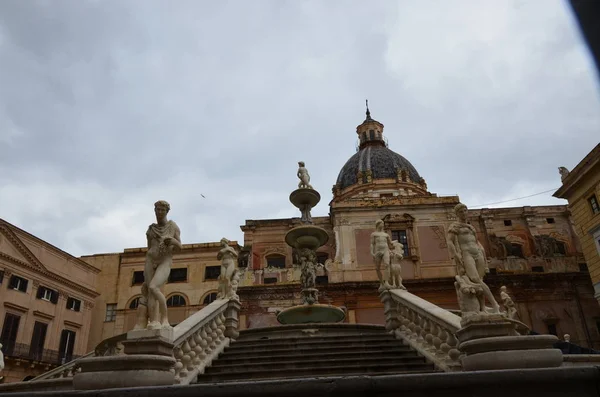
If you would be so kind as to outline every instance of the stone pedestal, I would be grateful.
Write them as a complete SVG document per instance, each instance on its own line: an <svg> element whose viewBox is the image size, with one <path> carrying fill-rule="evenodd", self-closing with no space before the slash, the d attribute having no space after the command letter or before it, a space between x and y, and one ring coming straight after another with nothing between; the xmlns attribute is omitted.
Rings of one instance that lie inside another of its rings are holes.
<svg viewBox="0 0 600 397"><path fill-rule="evenodd" d="M225 328L224 335L234 340L239 337L239 318L238 318L241 305L239 301L234 300L230 300L224 314L225 316Z"/></svg>
<svg viewBox="0 0 600 397"><path fill-rule="evenodd" d="M75 390L87 390L147 386L174 385L174 373L171 371L176 361L173 357L173 333L172 329L166 330L160 329L158 330L137 330L128 332L126 340L122 342L124 347L124 354L104 357L92 357L80 360L81 372L73 376L73 386Z"/></svg>
<svg viewBox="0 0 600 397"><path fill-rule="evenodd" d="M554 335L519 335L517 330L519 324L501 315L482 315L481 317L468 320L464 323L462 328L455 333L459 342L458 349L466 355L461 358L462 369L466 371L512 369L557 367L561 365L563 359L561 350L553 348L553 344L559 339Z"/></svg>

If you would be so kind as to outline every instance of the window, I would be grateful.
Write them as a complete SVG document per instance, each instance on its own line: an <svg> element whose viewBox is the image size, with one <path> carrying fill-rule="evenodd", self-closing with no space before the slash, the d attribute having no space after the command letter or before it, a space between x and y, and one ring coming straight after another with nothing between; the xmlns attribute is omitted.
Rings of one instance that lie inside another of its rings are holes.
<svg viewBox="0 0 600 397"><path fill-rule="evenodd" d="M41 286L40 286L37 291L37 299L45 300L54 304L58 303L58 292L49 288Z"/></svg>
<svg viewBox="0 0 600 397"><path fill-rule="evenodd" d="M544 272L544 267L542 266L532 266L531 269L532 272Z"/></svg>
<svg viewBox="0 0 600 397"><path fill-rule="evenodd" d="M273 284L277 283L278 280L277 277L265 277L263 281L264 284Z"/></svg>
<svg viewBox="0 0 600 397"><path fill-rule="evenodd" d="M111 322L116 320L116 310L117 304L108 304L107 303L106 308L105 322Z"/></svg>
<svg viewBox="0 0 600 397"><path fill-rule="evenodd" d="M205 305L207 305L217 300L217 294L218 293L214 292L209 294L204 298L203 303Z"/></svg>
<svg viewBox="0 0 600 397"><path fill-rule="evenodd" d="M582 272L589 272L588 267L586 263L579 263L579 271Z"/></svg>
<svg viewBox="0 0 600 397"><path fill-rule="evenodd" d="M140 299L140 297L136 297L138 298L133 299L129 305L129 309L137 309L139 305Z"/></svg>
<svg viewBox="0 0 600 397"><path fill-rule="evenodd" d="M217 280L220 274L220 266L206 266L205 269L205 277L204 275L205 280Z"/></svg>
<svg viewBox="0 0 600 397"><path fill-rule="evenodd" d="M59 351L59 360L60 364L64 364L72 360L75 340L76 334L74 331L68 330L63 330L61 334L60 344Z"/></svg>
<svg viewBox="0 0 600 397"><path fill-rule="evenodd" d="M77 299L70 297L67 300L66 308L69 310L75 311L78 312L80 311L81 301Z"/></svg>
<svg viewBox="0 0 600 397"><path fill-rule="evenodd" d="M176 269L171 269L168 280L169 283L176 282L186 282L187 280L187 268L174 268Z"/></svg>
<svg viewBox="0 0 600 397"><path fill-rule="evenodd" d="M403 246L403 253L404 257L406 257L410 256L409 253L409 248L407 236L407 231L405 230L393 230L392 233L392 240L400 242Z"/></svg>
<svg viewBox="0 0 600 397"><path fill-rule="evenodd" d="M512 226L512 221L510 220L504 220L504 226Z"/></svg>
<svg viewBox="0 0 600 397"><path fill-rule="evenodd" d="M2 284L5 272L2 270L0 270L0 285Z"/></svg>
<svg viewBox="0 0 600 397"><path fill-rule="evenodd" d="M48 324L36 321L34 327L29 352L30 358L34 360L41 361L43 353L45 341L47 330Z"/></svg>
<svg viewBox="0 0 600 397"><path fill-rule="evenodd" d="M317 259L317 263L321 264L325 264L325 263L329 258L329 254L327 253L322 252L318 252L316 253Z"/></svg>
<svg viewBox="0 0 600 397"><path fill-rule="evenodd" d="M524 258L522 247L520 244L511 243L507 248L509 248L509 253L508 251L507 256Z"/></svg>
<svg viewBox="0 0 600 397"><path fill-rule="evenodd" d="M2 330L2 332L0 335L0 342L3 346L3 352L7 355L11 355L15 346L20 320L20 316L15 315L10 313L6 313Z"/></svg>
<svg viewBox="0 0 600 397"><path fill-rule="evenodd" d="M266 258L267 262L267 267L272 267L276 268L283 269L286 267L286 257L282 255L273 255Z"/></svg>
<svg viewBox="0 0 600 397"><path fill-rule="evenodd" d="M132 285L139 285L144 283L144 271L134 271L133 274L132 281Z"/></svg>
<svg viewBox="0 0 600 397"><path fill-rule="evenodd" d="M556 246L556 253L562 255L566 255L566 247L565 243L558 241L555 242Z"/></svg>
<svg viewBox="0 0 600 397"><path fill-rule="evenodd" d="M553 218L546 218L547 223L549 224L553 224L555 223L555 219Z"/></svg>
<svg viewBox="0 0 600 397"><path fill-rule="evenodd" d="M180 295L173 295L167 299L167 307L176 307L185 306L186 302L184 297Z"/></svg>
<svg viewBox="0 0 600 397"><path fill-rule="evenodd" d="M328 277L327 275L323 275L321 276L317 276L315 280L316 285L327 285L328 283Z"/></svg>
<svg viewBox="0 0 600 397"><path fill-rule="evenodd" d="M17 290L23 292L27 292L28 280L15 275L12 275L10 279L8 288L15 290Z"/></svg>
<svg viewBox="0 0 600 397"><path fill-rule="evenodd" d="M369 136L370 140L374 140L375 138L375 131L373 130L369 130Z"/></svg>
<svg viewBox="0 0 600 397"><path fill-rule="evenodd" d="M598 203L598 201L595 195L592 195L592 196L588 198L588 201L592 210L593 214L597 214L600 213L600 207Z"/></svg>
<svg viewBox="0 0 600 397"><path fill-rule="evenodd" d="M557 329L557 327L555 323L548 323L547 326L548 330L548 334L549 334L553 335L558 336Z"/></svg>

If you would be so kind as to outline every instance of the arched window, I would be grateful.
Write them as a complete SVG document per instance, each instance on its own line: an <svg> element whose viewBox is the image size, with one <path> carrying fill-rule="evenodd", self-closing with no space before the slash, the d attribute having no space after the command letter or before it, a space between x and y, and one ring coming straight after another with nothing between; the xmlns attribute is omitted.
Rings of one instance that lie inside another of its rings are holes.
<svg viewBox="0 0 600 397"><path fill-rule="evenodd" d="M186 302L184 297L180 295L173 295L167 299L167 307L176 307L185 306Z"/></svg>
<svg viewBox="0 0 600 397"><path fill-rule="evenodd" d="M137 309L139 305L140 299L140 297L137 297L131 301L129 305L129 309Z"/></svg>
<svg viewBox="0 0 600 397"><path fill-rule="evenodd" d="M207 295L206 296L203 301L203 305L207 305L213 302L217 299L217 294L218 293L214 292Z"/></svg>

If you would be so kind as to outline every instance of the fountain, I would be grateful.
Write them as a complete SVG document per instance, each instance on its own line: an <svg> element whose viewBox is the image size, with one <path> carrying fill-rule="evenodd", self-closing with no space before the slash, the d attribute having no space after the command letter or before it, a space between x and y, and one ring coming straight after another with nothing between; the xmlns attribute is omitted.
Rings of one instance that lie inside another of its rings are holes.
<svg viewBox="0 0 600 397"><path fill-rule="evenodd" d="M327 323L333 323L343 321L346 314L338 307L318 303L318 290L316 286L316 271L318 266L317 261L316 250L328 242L328 234L324 229L313 224L310 210L320 202L320 194L310 186L310 177L303 162L299 162L298 176L300 180L299 187L290 194L290 202L300 210L302 224L290 230L285 237L286 243L297 250L301 269L302 300L303 304L288 308L278 313L277 320L282 324Z"/></svg>

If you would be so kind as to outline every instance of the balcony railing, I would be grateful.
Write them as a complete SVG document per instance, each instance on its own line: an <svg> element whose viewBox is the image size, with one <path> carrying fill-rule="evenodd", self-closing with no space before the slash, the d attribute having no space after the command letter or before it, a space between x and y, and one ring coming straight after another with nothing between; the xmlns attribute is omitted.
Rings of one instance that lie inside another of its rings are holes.
<svg viewBox="0 0 600 397"><path fill-rule="evenodd" d="M59 351L47 349L38 349L30 345L11 342L0 341L3 345L2 349L5 357L10 358L16 358L45 363L58 365L62 365L80 356L60 354Z"/></svg>

